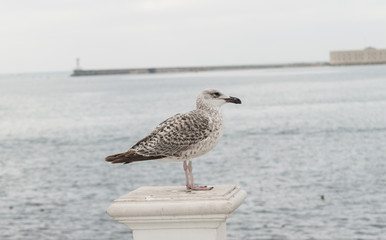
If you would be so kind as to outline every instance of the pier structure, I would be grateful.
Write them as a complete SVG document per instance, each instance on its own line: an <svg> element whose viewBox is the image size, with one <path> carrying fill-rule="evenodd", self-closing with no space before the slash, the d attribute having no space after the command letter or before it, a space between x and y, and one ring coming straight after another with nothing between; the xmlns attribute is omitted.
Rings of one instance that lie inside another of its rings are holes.
<svg viewBox="0 0 386 240"><path fill-rule="evenodd" d="M82 76L112 75L119 74L143 74L166 73L173 73L192 72L213 71L236 70L256 69L275 68L298 67L308 67L327 66L330 64L326 62L316 62L314 63L303 63L281 64L253 65L245 65L223 66L208 66L186 67L176 67L154 68L140 68L118 69L113 69L91 70L75 69L71 76L75 77Z"/></svg>
<svg viewBox="0 0 386 240"><path fill-rule="evenodd" d="M242 203L246 197L247 193L235 185L215 185L213 189L209 191L187 191L185 186L147 187L141 187L115 200L108 209L107 213L116 220L125 225L133 231L133 236L134 240L148 240L152 239L165 240L226 240L226 220Z"/></svg>
<svg viewBox="0 0 386 240"><path fill-rule="evenodd" d="M362 50L334 51L330 52L330 62L310 62L296 63L280 64L240 65L218 66L203 66L181 67L141 68L113 69L97 69L91 70L81 69L79 63L79 59L77 59L77 66L74 70L71 76L75 77L82 76L112 75L115 74L143 74L166 73L196 72L207 71L243 70L250 69L284 68L305 67L339 66L352 65L386 64L386 49L377 49L373 47L369 47Z"/></svg>

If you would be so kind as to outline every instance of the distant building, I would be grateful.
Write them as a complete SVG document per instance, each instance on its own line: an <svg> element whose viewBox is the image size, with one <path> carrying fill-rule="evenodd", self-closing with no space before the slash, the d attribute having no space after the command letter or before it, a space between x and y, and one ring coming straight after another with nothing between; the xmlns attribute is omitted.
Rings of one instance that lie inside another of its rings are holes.
<svg viewBox="0 0 386 240"><path fill-rule="evenodd" d="M330 64L333 65L340 65L361 64L369 64L386 63L386 49L377 49L372 47L368 47L363 50L340 51L331 51L330 54Z"/></svg>

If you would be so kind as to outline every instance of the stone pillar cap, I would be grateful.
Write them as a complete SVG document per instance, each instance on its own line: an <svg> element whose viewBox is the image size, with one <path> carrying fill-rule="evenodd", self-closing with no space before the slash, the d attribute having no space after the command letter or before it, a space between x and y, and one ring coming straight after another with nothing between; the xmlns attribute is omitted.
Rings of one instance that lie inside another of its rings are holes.
<svg viewBox="0 0 386 240"><path fill-rule="evenodd" d="M201 215L209 215L222 214L227 216L240 206L246 197L246 192L234 185L215 185L213 189L209 191L194 191L188 192L185 186L164 186L152 187L148 186L139 188L121 197L114 201L107 211L110 216L114 218L132 218L158 216L178 216Z"/></svg>

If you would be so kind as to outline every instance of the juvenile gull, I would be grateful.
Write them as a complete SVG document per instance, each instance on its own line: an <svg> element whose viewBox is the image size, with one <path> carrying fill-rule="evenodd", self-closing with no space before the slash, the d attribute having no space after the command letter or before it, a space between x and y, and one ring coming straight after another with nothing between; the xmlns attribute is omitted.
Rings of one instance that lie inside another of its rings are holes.
<svg viewBox="0 0 386 240"><path fill-rule="evenodd" d="M196 109L183 114L177 114L167 119L158 125L149 135L138 142L126 152L113 155L105 158L106 162L127 164L132 162L150 160L183 162L186 180L186 188L189 190L211 190L212 187L194 185L192 169L192 159L200 156L212 150L218 143L223 133L224 127L224 119L220 107L226 103L230 103L241 104L240 99L226 95L215 89L209 89L203 91L198 94L196 102Z"/></svg>

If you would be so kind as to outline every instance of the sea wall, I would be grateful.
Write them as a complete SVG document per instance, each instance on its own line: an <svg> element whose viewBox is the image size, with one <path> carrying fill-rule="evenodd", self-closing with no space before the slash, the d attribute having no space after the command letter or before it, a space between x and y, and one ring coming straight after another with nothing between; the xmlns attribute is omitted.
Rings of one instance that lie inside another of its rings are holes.
<svg viewBox="0 0 386 240"><path fill-rule="evenodd" d="M190 72L213 71L233 70L254 69L275 68L298 67L306 67L327 66L330 64L326 62L317 62L315 63L304 63L282 64L255 65L246 65L224 66L220 66L182 67L155 68L143 68L121 69L110 69L90 70L74 69L72 76L83 76L104 75L127 74L142 74L165 73Z"/></svg>

